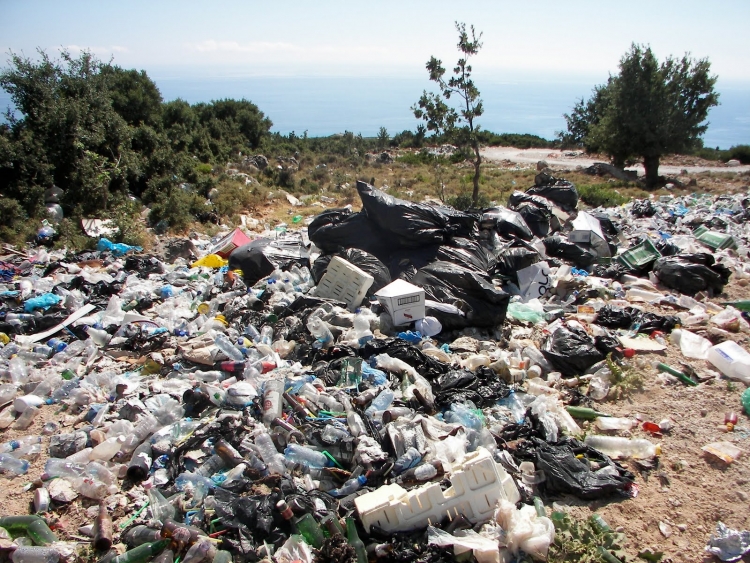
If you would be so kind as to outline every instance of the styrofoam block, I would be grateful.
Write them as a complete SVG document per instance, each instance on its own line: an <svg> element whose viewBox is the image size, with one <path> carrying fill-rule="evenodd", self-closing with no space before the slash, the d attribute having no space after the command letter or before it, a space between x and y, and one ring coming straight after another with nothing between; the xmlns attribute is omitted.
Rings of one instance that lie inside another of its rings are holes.
<svg viewBox="0 0 750 563"><path fill-rule="evenodd" d="M339 257L333 257L328 266L315 291L316 296L340 300L346 303L348 308L352 311L361 304L374 280L373 276L365 272L356 266Z"/></svg>
<svg viewBox="0 0 750 563"><path fill-rule="evenodd" d="M494 461L489 451L481 447L474 452L467 454L462 464L455 467L450 479L451 487L443 491L438 483L430 483L418 488L407 491L397 484L385 485L375 491L356 497L355 502L362 524L368 532L371 526L376 525L387 532L413 530L440 523L446 516L452 518L461 513L472 522L477 523L491 519L500 498L516 504L521 498L512 477L498 464Z"/></svg>

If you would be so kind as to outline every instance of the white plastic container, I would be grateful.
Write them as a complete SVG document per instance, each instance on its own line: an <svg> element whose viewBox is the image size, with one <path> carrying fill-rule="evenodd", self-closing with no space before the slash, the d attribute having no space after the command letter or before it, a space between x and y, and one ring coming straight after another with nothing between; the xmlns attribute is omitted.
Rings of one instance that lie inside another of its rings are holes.
<svg viewBox="0 0 750 563"><path fill-rule="evenodd" d="M750 386L750 354L736 343L732 341L726 341L710 348L707 355L708 361L729 378L738 380Z"/></svg>
<svg viewBox="0 0 750 563"><path fill-rule="evenodd" d="M337 256L332 258L315 291L316 296L341 300L346 303L349 310L354 311L362 302L374 281L373 277L356 266Z"/></svg>
<svg viewBox="0 0 750 563"><path fill-rule="evenodd" d="M621 458L648 459L661 454L660 445L656 445L645 439L632 439L614 436L588 435L584 441L585 444L613 458Z"/></svg>

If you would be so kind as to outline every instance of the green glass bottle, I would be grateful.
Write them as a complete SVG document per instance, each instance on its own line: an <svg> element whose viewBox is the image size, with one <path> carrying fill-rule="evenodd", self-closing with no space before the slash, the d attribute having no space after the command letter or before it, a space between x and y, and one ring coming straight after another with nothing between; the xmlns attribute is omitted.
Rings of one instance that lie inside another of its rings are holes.
<svg viewBox="0 0 750 563"><path fill-rule="evenodd" d="M325 538L322 529L312 515L307 513L299 517L295 517L289 505L282 499L276 505L283 518L289 521L292 526L304 539L308 544L318 549L322 546Z"/></svg>
<svg viewBox="0 0 750 563"><path fill-rule="evenodd" d="M357 558L357 563L368 563L368 560L366 548L363 542L358 535L355 522L353 518L350 517L346 519L347 538L348 542L355 550Z"/></svg>
<svg viewBox="0 0 750 563"><path fill-rule="evenodd" d="M43 519L37 516L9 516L0 518L0 527L4 528L12 533L27 535L37 546L45 546L58 541L57 538L47 525Z"/></svg>
<svg viewBox="0 0 750 563"><path fill-rule="evenodd" d="M112 560L112 563L144 563L160 552L168 546L170 542L169 540L160 540L158 541L144 544L128 551Z"/></svg>

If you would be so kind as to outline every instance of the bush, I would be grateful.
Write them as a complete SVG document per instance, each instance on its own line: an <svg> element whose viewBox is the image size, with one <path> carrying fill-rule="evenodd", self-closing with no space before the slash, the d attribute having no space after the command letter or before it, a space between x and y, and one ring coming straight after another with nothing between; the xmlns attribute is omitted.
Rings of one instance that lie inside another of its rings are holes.
<svg viewBox="0 0 750 563"><path fill-rule="evenodd" d="M629 198L620 194L610 187L604 184L585 184L576 186L580 200L592 207L612 207L621 205L629 201Z"/></svg>
<svg viewBox="0 0 750 563"><path fill-rule="evenodd" d="M440 164L447 165L448 161L445 157L436 155L431 153L427 150L424 149L416 153L406 153L396 158L397 162L409 165L429 165ZM462 156L461 161L465 160Z"/></svg>
<svg viewBox="0 0 750 563"><path fill-rule="evenodd" d="M464 211L475 208L472 203L472 197L470 193L462 193L447 199L447 204L459 210ZM486 208L490 206L490 202L487 196L481 192L479 194L476 208L481 209Z"/></svg>
<svg viewBox="0 0 750 563"><path fill-rule="evenodd" d="M743 164L750 164L750 145L738 145L732 147L726 152L726 156L725 161L732 159L738 160Z"/></svg>
<svg viewBox="0 0 750 563"><path fill-rule="evenodd" d="M10 198L0 197L0 241L12 244L20 244L26 241L33 233L33 228L36 224L29 221L23 206L16 199Z"/></svg>
<svg viewBox="0 0 750 563"><path fill-rule="evenodd" d="M163 222L170 231L183 231L201 215L205 214L209 210L205 204L205 200L195 193L189 190L177 188L168 192L164 192L157 195L150 211L149 220L152 226L156 226Z"/></svg>
<svg viewBox="0 0 750 563"><path fill-rule="evenodd" d="M259 188L250 186L234 181L226 181L217 186L218 195L213 200L213 206L214 210L219 216L228 217L239 213L245 210L255 210L265 197Z"/></svg>

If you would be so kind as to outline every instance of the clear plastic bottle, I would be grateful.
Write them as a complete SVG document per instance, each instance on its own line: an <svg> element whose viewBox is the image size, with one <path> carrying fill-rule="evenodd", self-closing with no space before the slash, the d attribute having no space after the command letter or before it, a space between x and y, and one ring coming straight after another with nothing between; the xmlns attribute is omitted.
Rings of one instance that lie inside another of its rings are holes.
<svg viewBox="0 0 750 563"><path fill-rule="evenodd" d="M264 344L268 346L272 346L274 332L272 327L268 325L264 325L261 329L260 333L259 342L260 344Z"/></svg>
<svg viewBox="0 0 750 563"><path fill-rule="evenodd" d="M335 497L345 497L355 492L363 487L367 480L365 476L361 475L360 476L347 480L341 487L330 490L328 494Z"/></svg>
<svg viewBox="0 0 750 563"><path fill-rule="evenodd" d="M350 433L355 437L366 434L366 428L360 415L354 410L348 397L344 397L344 409L345 407L347 421Z"/></svg>
<svg viewBox="0 0 750 563"><path fill-rule="evenodd" d="M629 430L635 426L636 422L634 419L628 418L606 417L596 417L595 424L596 428L603 431L620 430Z"/></svg>
<svg viewBox="0 0 750 563"><path fill-rule="evenodd" d="M285 471L284 457L278 452L270 436L265 428L257 431L255 438L255 444L259 451L263 460L267 467L269 473L283 475Z"/></svg>
<svg viewBox="0 0 750 563"><path fill-rule="evenodd" d="M370 418L374 418L375 413L381 413L389 407L395 398L394 392L390 389L383 389L372 401L369 407L365 410L365 414Z"/></svg>
<svg viewBox="0 0 750 563"><path fill-rule="evenodd" d="M295 463L299 463L308 467L320 468L333 466L333 463L322 453L305 446L291 443L287 446L284 453L285 458L289 461Z"/></svg>
<svg viewBox="0 0 750 563"><path fill-rule="evenodd" d="M217 333L214 341L217 347L231 360L240 362L244 361L244 356L240 350L233 344L225 334L221 333Z"/></svg>
<svg viewBox="0 0 750 563"><path fill-rule="evenodd" d="M393 469L394 474L398 475L415 466L421 461L422 457L421 453L415 447L410 447L405 453L396 460Z"/></svg>
<svg viewBox="0 0 750 563"><path fill-rule="evenodd" d="M282 398L284 391L285 383L284 379L272 379L266 381L264 386L263 401L263 414L262 419L265 424L269 425L275 419L281 417L283 411Z"/></svg>
<svg viewBox="0 0 750 563"><path fill-rule="evenodd" d="M14 475L19 475L27 473L30 464L27 460L19 459L8 453L0 453L0 468L3 472L10 473Z"/></svg>
<svg viewBox="0 0 750 563"><path fill-rule="evenodd" d="M333 336L330 330L324 321L320 317L312 317L308 319L307 327L310 332L317 340L313 343L313 348L324 349L330 347L333 343Z"/></svg>
<svg viewBox="0 0 750 563"><path fill-rule="evenodd" d="M614 436L588 435L584 441L585 444L611 457L616 458L648 459L660 455L660 446L656 445L645 439L632 439Z"/></svg>
<svg viewBox="0 0 750 563"><path fill-rule="evenodd" d="M28 428L32 424L34 420L40 413L40 409L32 406L26 409L18 418L13 425L13 428L22 430Z"/></svg>
<svg viewBox="0 0 750 563"><path fill-rule="evenodd" d="M58 563L61 554L55 549L50 547L32 546L21 546L11 553L10 558L13 563Z"/></svg>

